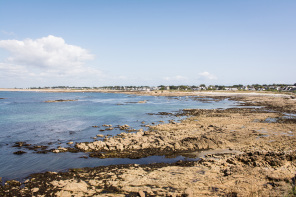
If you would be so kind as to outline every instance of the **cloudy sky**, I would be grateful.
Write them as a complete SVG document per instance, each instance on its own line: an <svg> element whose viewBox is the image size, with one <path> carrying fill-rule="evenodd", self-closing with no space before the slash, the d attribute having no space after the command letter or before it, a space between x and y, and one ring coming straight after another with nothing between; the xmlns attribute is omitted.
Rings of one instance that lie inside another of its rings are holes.
<svg viewBox="0 0 296 197"><path fill-rule="evenodd" d="M251 0L245 1L229 0L95 0L0 0L0 87L11 88L18 87L55 86L59 85L74 86L135 85L197 85L201 84L222 85L266 83L296 83L296 0Z"/></svg>

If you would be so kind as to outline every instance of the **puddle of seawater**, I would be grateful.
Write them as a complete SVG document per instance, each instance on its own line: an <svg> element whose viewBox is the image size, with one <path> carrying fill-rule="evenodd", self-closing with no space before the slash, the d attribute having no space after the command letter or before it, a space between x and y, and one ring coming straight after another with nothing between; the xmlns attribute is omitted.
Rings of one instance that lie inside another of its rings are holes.
<svg viewBox="0 0 296 197"><path fill-rule="evenodd" d="M281 135L288 136L290 137L294 136L293 132L291 131L287 131L289 132L282 132Z"/></svg>
<svg viewBox="0 0 296 197"><path fill-rule="evenodd" d="M262 122L267 123L276 123L278 120L278 118L273 118L269 117L267 118Z"/></svg>
<svg viewBox="0 0 296 197"><path fill-rule="evenodd" d="M269 135L259 134L259 137L258 135L256 139L259 139L265 137L269 137Z"/></svg>

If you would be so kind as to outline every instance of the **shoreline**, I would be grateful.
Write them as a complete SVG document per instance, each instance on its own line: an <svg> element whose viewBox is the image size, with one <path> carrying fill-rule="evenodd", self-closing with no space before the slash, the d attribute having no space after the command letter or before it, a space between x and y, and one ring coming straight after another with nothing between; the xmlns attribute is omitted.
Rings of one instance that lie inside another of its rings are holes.
<svg viewBox="0 0 296 197"><path fill-rule="evenodd" d="M158 96L264 96L285 97L294 96L296 95L290 92L278 92L276 93L268 91L231 91L219 90L211 91L207 90L199 91L171 91L167 90L147 91L131 91L113 90L109 90L89 89L81 90L71 89L67 90L63 89L25 89L5 88L0 88L0 93L1 91L20 92L44 92L71 93L75 92L106 93L112 93L133 94L137 95Z"/></svg>
<svg viewBox="0 0 296 197"><path fill-rule="evenodd" d="M108 156L115 157L123 153L127 154L135 149L135 154L143 153L146 147L141 145L145 144L154 150L172 151L177 150L189 150L194 155L200 154L201 160L194 162L179 162L171 164L139 165L122 165L93 168L71 169L67 172L52 172L35 174L25 182L25 187L21 189L18 182L8 182L4 188L4 195L6 191L25 194L44 195L54 194L58 196L85 195L116 196L135 195L146 196L238 196L256 195L261 196L281 196L288 195L293 186L293 178L296 178L296 131L294 119L286 118L283 113L296 113L296 99L288 95L281 96L262 94L243 94L211 94L210 97L224 97L243 102L241 106L264 106L265 108L259 109L249 108L202 110L182 110L188 117L179 123L171 123L162 125L150 126L150 131L146 133L127 134L121 138L111 138L98 146L93 143L75 144L79 150L87 152L95 152L100 159ZM119 147L118 144L126 144L126 147ZM183 94L174 92L174 96ZM207 93L203 93L203 97L208 97ZM104 149L104 155L98 154ZM277 121L269 123L268 119ZM199 152L208 149L209 152ZM169 91L165 95L172 95ZM161 96L165 93L160 91ZM143 142L146 137L147 142Z"/></svg>

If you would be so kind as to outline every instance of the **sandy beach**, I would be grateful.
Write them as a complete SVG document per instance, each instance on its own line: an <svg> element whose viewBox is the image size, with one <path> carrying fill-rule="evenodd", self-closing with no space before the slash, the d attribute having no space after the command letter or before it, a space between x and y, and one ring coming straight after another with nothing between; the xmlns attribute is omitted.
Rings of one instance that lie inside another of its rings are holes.
<svg viewBox="0 0 296 197"><path fill-rule="evenodd" d="M296 116L296 102L295 95L251 92L180 92L158 91L156 92L119 92L121 93L158 96L194 96L202 101L202 97L210 97L216 99L230 99L240 102L241 108L217 109L185 109L181 112L171 115L188 117L180 122L170 122L169 124L149 125L149 131L139 131L135 133L125 133L100 141L75 143L75 148L61 147L52 151L56 153L76 151L85 152L89 157L108 158L118 157L127 158L137 158L155 155L165 155L170 158L176 155L185 155L193 158L200 157L195 161L182 161L171 164L159 164L139 165L135 164L76 169L71 169L67 172L51 172L34 174L23 183L16 181L8 181L0 190L0 196L142 196L270 196L295 196L296 162Z"/></svg>

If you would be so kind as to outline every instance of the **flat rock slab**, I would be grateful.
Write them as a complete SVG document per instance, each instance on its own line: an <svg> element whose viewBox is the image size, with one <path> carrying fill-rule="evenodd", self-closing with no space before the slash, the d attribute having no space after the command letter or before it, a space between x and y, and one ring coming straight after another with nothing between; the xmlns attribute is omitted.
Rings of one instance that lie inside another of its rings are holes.
<svg viewBox="0 0 296 197"><path fill-rule="evenodd" d="M60 100L49 100L44 102L48 103L61 102L66 102L75 101L79 101L77 99L75 100L67 99L69 100L58 99Z"/></svg>

